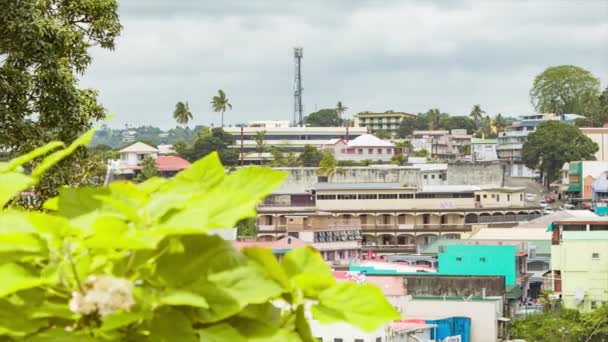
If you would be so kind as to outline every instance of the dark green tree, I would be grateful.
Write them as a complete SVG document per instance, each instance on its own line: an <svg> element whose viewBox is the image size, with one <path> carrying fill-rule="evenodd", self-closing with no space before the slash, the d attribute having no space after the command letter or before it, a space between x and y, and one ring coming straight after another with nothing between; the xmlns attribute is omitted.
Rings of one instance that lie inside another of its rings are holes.
<svg viewBox="0 0 608 342"><path fill-rule="evenodd" d="M479 127L479 126L484 114L485 114L485 111L482 110L479 104L475 104L477 105L474 105L469 115L474 121L477 127Z"/></svg>
<svg viewBox="0 0 608 342"><path fill-rule="evenodd" d="M256 144L256 150L258 154L258 158L260 159L260 163L263 164L263 154L266 150L265 136L266 132L267 131L257 131L256 134L255 138Z"/></svg>
<svg viewBox="0 0 608 342"><path fill-rule="evenodd" d="M249 219L244 219L238 222L236 227L237 229L237 236L240 237L255 237L257 232L256 225L256 219L254 218L247 218Z"/></svg>
<svg viewBox="0 0 608 342"><path fill-rule="evenodd" d="M344 120L343 114L348 110L348 107L344 106L341 101L338 101L338 102L335 109L338 115L341 120Z"/></svg>
<svg viewBox="0 0 608 342"><path fill-rule="evenodd" d="M498 113L494 119L494 125L496 129L497 132L503 132L508 126L509 125L507 121L502 115L501 113Z"/></svg>
<svg viewBox="0 0 608 342"><path fill-rule="evenodd" d="M375 132L372 134L381 139L390 139L392 136L391 132L388 132L390 131L380 129L380 130L373 131Z"/></svg>
<svg viewBox="0 0 608 342"><path fill-rule="evenodd" d="M213 151L217 151L223 164L229 166L233 166L238 164L239 156L239 151L234 148L228 148L235 144L235 139L231 134L218 127L219 128L207 129L199 132L192 145L188 149L186 153L186 158L191 161L195 161L212 152Z"/></svg>
<svg viewBox="0 0 608 342"><path fill-rule="evenodd" d="M302 153L297 158L298 162L301 166L308 167L318 167L320 162L323 157L323 153L315 147L311 145L305 145Z"/></svg>
<svg viewBox="0 0 608 342"><path fill-rule="evenodd" d="M466 129L468 133L472 133L476 130L475 122L470 118L466 116L447 116L442 118L442 121L440 125L442 129L450 130L457 129Z"/></svg>
<svg viewBox="0 0 608 342"><path fill-rule="evenodd" d="M417 116L416 118L412 117L405 117L400 122L396 133L397 137L402 138L400 139L405 139L412 134L415 129L416 131L416 126Z"/></svg>
<svg viewBox="0 0 608 342"><path fill-rule="evenodd" d="M186 127L188 123L193 117L193 116L189 108L189 106L188 102L181 102L181 101L176 104L175 109L173 113L173 117L179 125L183 126L181 127Z"/></svg>
<svg viewBox="0 0 608 342"><path fill-rule="evenodd" d="M293 152L286 152L283 150L273 146L270 149L273 159L270 166L277 167L296 167L301 166L298 161Z"/></svg>
<svg viewBox="0 0 608 342"><path fill-rule="evenodd" d="M562 114L571 113L580 114L586 116L591 116L597 111L597 102L600 95L600 81L588 71L582 68L571 65L562 65L547 68L540 74L535 77L530 93L531 101L537 112Z"/></svg>
<svg viewBox="0 0 608 342"><path fill-rule="evenodd" d="M426 114L426 115L428 119L428 124L427 129L432 130L437 130L442 128L441 125L443 116L439 109L430 109Z"/></svg>
<svg viewBox="0 0 608 342"><path fill-rule="evenodd" d="M594 155L598 150L597 144L587 137L575 126L557 121L552 120L539 125L536 131L530 134L523 146L522 153L522 159L526 166L532 169L539 169L547 187L558 178L561 169L564 163L572 161L589 160L595 159Z"/></svg>
<svg viewBox="0 0 608 342"><path fill-rule="evenodd" d="M143 160L141 164L142 168L136 177L135 180L139 182L142 182L148 179L159 175L156 165L155 159L149 156L148 156L143 159Z"/></svg>
<svg viewBox="0 0 608 342"><path fill-rule="evenodd" d="M88 49L96 46L105 49L113 49L115 40L122 28L119 21L117 0L99 0L47 1L33 0L11 1L5 0L0 3L0 150L11 151L7 157L19 155L52 140L57 140L69 143L91 127L92 123L105 117L106 112L97 100L97 92L92 89L83 89L78 87L79 78L83 75L92 60ZM81 148L78 152L64 160L45 176L36 191L43 196L54 195L57 187L64 184L76 185L88 183L87 156L85 148Z"/></svg>
<svg viewBox="0 0 608 342"><path fill-rule="evenodd" d="M339 115L336 109L322 109L318 111L311 113L304 118L304 123L309 126L316 127L338 127L342 125L342 120Z"/></svg>
<svg viewBox="0 0 608 342"><path fill-rule="evenodd" d="M324 153L323 157L319 163L319 167L317 171L318 175L328 177L329 181L336 172L337 170L337 163L333 155L329 153Z"/></svg>

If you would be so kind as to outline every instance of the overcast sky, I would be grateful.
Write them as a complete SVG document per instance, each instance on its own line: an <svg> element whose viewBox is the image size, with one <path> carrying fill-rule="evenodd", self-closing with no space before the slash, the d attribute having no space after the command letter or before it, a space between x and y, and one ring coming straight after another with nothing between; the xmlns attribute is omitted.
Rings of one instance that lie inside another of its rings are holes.
<svg viewBox="0 0 608 342"><path fill-rule="evenodd" d="M373 1L345 0L120 0L120 13L124 30L114 51L93 50L94 62L82 80L82 85L99 89L101 102L115 117L109 124L114 127L146 124L167 128L176 126L171 114L177 101L188 101L194 116L193 124L219 125L219 115L211 111L209 101L219 88L225 90L234 108L226 114L226 122L231 124L253 120L290 120L293 115L293 46L303 46L303 101L306 113L322 108L334 106L340 99L349 109L349 115L365 110L378 111L392 110L419 113L435 107L452 114L468 114L473 104L479 104L489 113L500 113L515 116L532 112L528 94L534 76L550 65L573 64L585 68L601 79L603 88L608 84L608 0L563 1L559 0L526 1L522 0L444 1L418 0Z"/></svg>

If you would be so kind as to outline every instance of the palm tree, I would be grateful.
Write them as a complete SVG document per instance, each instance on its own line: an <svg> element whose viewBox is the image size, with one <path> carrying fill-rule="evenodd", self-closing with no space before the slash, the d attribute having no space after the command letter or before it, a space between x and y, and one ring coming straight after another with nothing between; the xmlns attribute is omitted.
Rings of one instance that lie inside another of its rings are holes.
<svg viewBox="0 0 608 342"><path fill-rule="evenodd" d="M475 104L471 111L470 116L475 122L478 127L479 127L479 123L485 113L486 112L481 109L480 105L477 104L476 106Z"/></svg>
<svg viewBox="0 0 608 342"><path fill-rule="evenodd" d="M338 102L335 109L338 114L341 120L342 119L343 121L343 115L348 109L348 107L344 106L341 101L338 101Z"/></svg>
<svg viewBox="0 0 608 342"><path fill-rule="evenodd" d="M332 179L330 178L336 173L337 169L337 163L335 158L330 153L326 152L321 160L319 164L319 167L317 171L319 176L324 176L328 178L328 181Z"/></svg>
<svg viewBox="0 0 608 342"><path fill-rule="evenodd" d="M502 115L501 113L498 113L496 117L494 119L494 126L496 127L496 131L499 132L504 131L508 125L508 124L506 120Z"/></svg>
<svg viewBox="0 0 608 342"><path fill-rule="evenodd" d="M436 130L440 128L441 124L441 112L437 109L432 109L427 112L429 129L432 130Z"/></svg>
<svg viewBox="0 0 608 342"><path fill-rule="evenodd" d="M263 164L262 154L265 152L266 146L265 141L265 137L266 131L257 131L256 134L255 138L256 144L256 149L258 153L258 156L260 160L260 164Z"/></svg>
<svg viewBox="0 0 608 342"><path fill-rule="evenodd" d="M223 129L224 125L224 112L229 109L232 109L232 105L229 102L229 100L223 90L219 89L221 90L218 90L218 95L217 95L213 97L211 102L212 108L215 112L220 112L221 114L221 126Z"/></svg>
<svg viewBox="0 0 608 342"><path fill-rule="evenodd" d="M188 123L193 117L192 113L190 112L188 102L183 102L179 101L176 105L173 114L173 116L177 123L182 126L185 127Z"/></svg>

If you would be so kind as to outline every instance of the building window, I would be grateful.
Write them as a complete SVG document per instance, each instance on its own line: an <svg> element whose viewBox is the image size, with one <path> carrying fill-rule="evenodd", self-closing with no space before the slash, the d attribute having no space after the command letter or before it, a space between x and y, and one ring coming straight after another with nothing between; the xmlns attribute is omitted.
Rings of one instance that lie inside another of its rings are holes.
<svg viewBox="0 0 608 342"><path fill-rule="evenodd" d="M392 150L391 149L387 149L386 152L388 154L392 154Z"/></svg>
<svg viewBox="0 0 608 342"><path fill-rule="evenodd" d="M377 199L378 197L378 195L376 194L359 194L358 197L358 199Z"/></svg>
<svg viewBox="0 0 608 342"><path fill-rule="evenodd" d="M486 258L483 257L479 259L480 262L484 262L485 263L486 262Z"/></svg>
<svg viewBox="0 0 608 342"><path fill-rule="evenodd" d="M590 306L590 307L592 310L598 308L599 306L597 301L591 301Z"/></svg>
<svg viewBox="0 0 608 342"><path fill-rule="evenodd" d="M563 231L586 231L586 225L568 224L570 225L563 225L562 228Z"/></svg>
<svg viewBox="0 0 608 342"><path fill-rule="evenodd" d="M483 197L485 200L487 198L487 194L484 194Z"/></svg>
<svg viewBox="0 0 608 342"><path fill-rule="evenodd" d="M424 175L423 178L426 179L427 179L427 175Z"/></svg>
<svg viewBox="0 0 608 342"><path fill-rule="evenodd" d="M511 201L511 199L510 194L507 194L507 201Z"/></svg>
<svg viewBox="0 0 608 342"><path fill-rule="evenodd" d="M592 224L594 225L590 225L590 231L608 231L608 225L604 225Z"/></svg>
<svg viewBox="0 0 608 342"><path fill-rule="evenodd" d="M377 337L376 340L376 342L382 342L382 337Z"/></svg>
<svg viewBox="0 0 608 342"><path fill-rule="evenodd" d="M364 342L364 340L362 339L355 339L354 342Z"/></svg>
<svg viewBox="0 0 608 342"><path fill-rule="evenodd" d="M369 148L371 149L368 149L368 154L373 154L373 149Z"/></svg>
<svg viewBox="0 0 608 342"><path fill-rule="evenodd" d="M461 262L462 260L462 258L461 257L457 257L456 260L457 262Z"/></svg>
<svg viewBox="0 0 608 342"><path fill-rule="evenodd" d="M338 258L340 259L344 259L345 257L345 252L341 250L341 251L338 252Z"/></svg>
<svg viewBox="0 0 608 342"><path fill-rule="evenodd" d="M336 199L336 195L317 195L317 200L334 200Z"/></svg>
<svg viewBox="0 0 608 342"><path fill-rule="evenodd" d="M358 154L363 154L363 149L358 149Z"/></svg>
<svg viewBox="0 0 608 342"><path fill-rule="evenodd" d="M357 199L357 195L353 194L339 194L338 196L337 194L337 199L342 200L355 200Z"/></svg>
<svg viewBox="0 0 608 342"><path fill-rule="evenodd" d="M341 338L334 338L334 342L343 342L343 339Z"/></svg>
<svg viewBox="0 0 608 342"><path fill-rule="evenodd" d="M500 200L500 195L497 194L496 197L496 201L499 202Z"/></svg>
<svg viewBox="0 0 608 342"><path fill-rule="evenodd" d="M402 199L410 199L414 198L414 194L399 194L399 198Z"/></svg>
<svg viewBox="0 0 608 342"><path fill-rule="evenodd" d="M377 149L378 154L382 154L382 149Z"/></svg>
<svg viewBox="0 0 608 342"><path fill-rule="evenodd" d="M431 179L435 179L435 175L431 175Z"/></svg>
<svg viewBox="0 0 608 342"><path fill-rule="evenodd" d="M592 259L599 259L600 257L599 253L592 253Z"/></svg>
<svg viewBox="0 0 608 342"><path fill-rule="evenodd" d="M491 198L495 198L495 194L491 194Z"/></svg>
<svg viewBox="0 0 608 342"><path fill-rule="evenodd" d="M396 199L398 198L398 194L379 194L378 197L380 199Z"/></svg>
<svg viewBox="0 0 608 342"><path fill-rule="evenodd" d="M520 201L523 201L523 194L520 194Z"/></svg>

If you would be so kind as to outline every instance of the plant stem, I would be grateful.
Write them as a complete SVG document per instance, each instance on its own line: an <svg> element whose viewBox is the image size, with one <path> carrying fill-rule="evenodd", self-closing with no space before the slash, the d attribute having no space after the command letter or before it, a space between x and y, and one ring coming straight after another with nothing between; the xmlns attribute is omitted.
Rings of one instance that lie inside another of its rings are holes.
<svg viewBox="0 0 608 342"><path fill-rule="evenodd" d="M68 247L68 250L67 257L72 269L73 275L77 284L79 291L84 294L84 289L81 283L80 279L78 275L77 270L72 258L71 253L71 251Z"/></svg>

